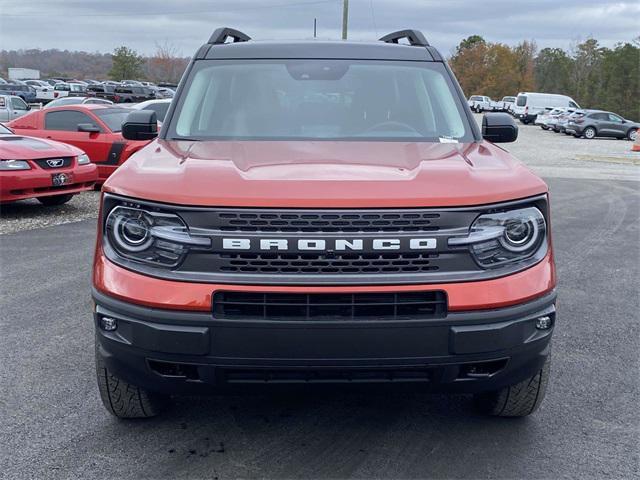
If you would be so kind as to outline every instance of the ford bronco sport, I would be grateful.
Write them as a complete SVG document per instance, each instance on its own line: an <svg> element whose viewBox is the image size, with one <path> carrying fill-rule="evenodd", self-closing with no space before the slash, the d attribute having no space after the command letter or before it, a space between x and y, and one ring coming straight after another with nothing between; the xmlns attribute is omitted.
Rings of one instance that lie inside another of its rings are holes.
<svg viewBox="0 0 640 480"><path fill-rule="evenodd" d="M485 114L480 130L452 73L441 55L415 29L392 33L375 42L255 42L240 31L218 28L191 60L159 134L154 111L131 112L122 128L125 138L137 140L155 139L126 162L104 183L93 274L97 380L104 406L117 417L148 417L159 413L170 396L287 384L405 384L430 390L473 394L481 411L498 416L526 416L542 402L549 374L550 342L555 320L556 279L550 232L548 190L545 183L494 143L515 141L518 131L511 116L503 113Z"/></svg>

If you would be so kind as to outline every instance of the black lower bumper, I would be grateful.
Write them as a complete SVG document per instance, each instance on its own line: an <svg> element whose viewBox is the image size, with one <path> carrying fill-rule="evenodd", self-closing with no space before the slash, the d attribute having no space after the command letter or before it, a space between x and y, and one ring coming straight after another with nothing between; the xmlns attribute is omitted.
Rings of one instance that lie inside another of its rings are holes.
<svg viewBox="0 0 640 480"><path fill-rule="evenodd" d="M501 309L450 313L444 318L427 320L294 322L215 319L211 313L162 310L132 305L94 291L97 351L112 373L130 383L154 391L172 394L198 394L252 385L401 383L418 384L430 390L472 393L493 390L517 383L536 374L548 356L555 317L555 292L526 303ZM100 328L99 321L103 316L117 319L117 330L108 332ZM553 322L551 329L536 329L536 318L549 315Z"/></svg>

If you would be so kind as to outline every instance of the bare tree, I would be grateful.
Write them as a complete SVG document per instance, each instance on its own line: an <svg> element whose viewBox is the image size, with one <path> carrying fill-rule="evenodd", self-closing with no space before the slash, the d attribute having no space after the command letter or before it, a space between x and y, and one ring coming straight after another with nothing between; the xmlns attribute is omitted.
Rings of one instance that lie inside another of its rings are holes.
<svg viewBox="0 0 640 480"><path fill-rule="evenodd" d="M156 51L154 55L147 60L147 69L148 77L156 82L177 83L185 69L188 62L186 58L182 57L181 53L175 45L166 40L162 43L156 42Z"/></svg>

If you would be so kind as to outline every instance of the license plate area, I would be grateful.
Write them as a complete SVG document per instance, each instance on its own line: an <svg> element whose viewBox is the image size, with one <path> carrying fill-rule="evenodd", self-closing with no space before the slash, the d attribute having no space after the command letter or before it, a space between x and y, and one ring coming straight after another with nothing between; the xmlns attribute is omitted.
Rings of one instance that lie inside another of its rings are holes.
<svg viewBox="0 0 640 480"><path fill-rule="evenodd" d="M73 177L71 173L56 173L51 176L53 186L62 186L70 184L73 182Z"/></svg>

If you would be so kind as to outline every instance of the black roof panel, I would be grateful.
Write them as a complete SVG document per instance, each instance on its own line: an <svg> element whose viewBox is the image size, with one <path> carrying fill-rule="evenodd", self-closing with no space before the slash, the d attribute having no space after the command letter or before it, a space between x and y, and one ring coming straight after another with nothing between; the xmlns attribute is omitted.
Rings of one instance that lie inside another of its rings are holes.
<svg viewBox="0 0 640 480"><path fill-rule="evenodd" d="M256 41L242 42L214 45L209 48L205 58L210 59L304 59L314 58L321 59L354 59L377 60L426 61L435 61L428 49L424 47L380 42L323 41L268 42ZM200 50L198 57L205 53Z"/></svg>

